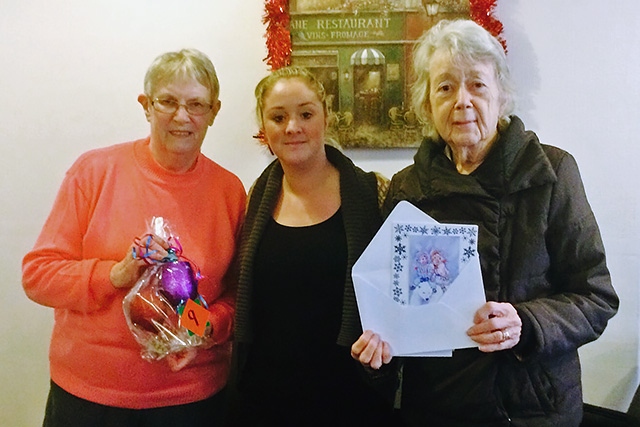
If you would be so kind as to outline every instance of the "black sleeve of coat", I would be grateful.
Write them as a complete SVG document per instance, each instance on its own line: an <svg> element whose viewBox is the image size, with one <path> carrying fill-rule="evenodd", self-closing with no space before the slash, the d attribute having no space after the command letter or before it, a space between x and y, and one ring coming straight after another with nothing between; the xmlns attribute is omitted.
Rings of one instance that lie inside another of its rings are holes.
<svg viewBox="0 0 640 427"><path fill-rule="evenodd" d="M605 251L597 222L589 204L575 159L568 153L558 150L550 157L558 178L554 187L549 210L549 227L546 240L552 262L549 278L554 290L550 295L518 304L517 309L523 319L524 329L524 341L522 346L533 353L549 355L574 351L579 347L598 338L604 330L609 320L617 312L619 301L611 282L610 274L606 264Z"/></svg>

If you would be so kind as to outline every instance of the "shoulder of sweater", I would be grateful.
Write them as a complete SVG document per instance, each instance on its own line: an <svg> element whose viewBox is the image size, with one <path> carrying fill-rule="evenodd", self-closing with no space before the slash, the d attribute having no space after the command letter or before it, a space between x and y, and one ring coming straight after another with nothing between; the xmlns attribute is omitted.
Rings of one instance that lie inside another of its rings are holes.
<svg viewBox="0 0 640 427"><path fill-rule="evenodd" d="M254 213L255 215L259 209L267 209L265 203L268 204L272 202L272 200L265 200L265 194L268 193L268 198L274 198L279 190L281 184L281 180L283 172L277 159L275 159L272 163L267 166L249 188L247 202L247 218L251 219Z"/></svg>
<svg viewBox="0 0 640 427"><path fill-rule="evenodd" d="M241 185L244 190L244 185L236 174L231 171L205 155L203 153L200 157L204 164L204 168L209 170L210 172L222 177L230 183L234 185Z"/></svg>
<svg viewBox="0 0 640 427"><path fill-rule="evenodd" d="M134 156L133 151L134 144L138 141L120 143L108 146L91 149L83 153L77 158L69 169L67 174L81 173L97 169L106 170L109 166L120 163L123 158L130 158L132 161Z"/></svg>
<svg viewBox="0 0 640 427"><path fill-rule="evenodd" d="M110 145L109 146L97 147L86 151L79 156L76 162L81 161L93 161L103 159L105 155L110 157L116 155L120 155L127 152L132 150L135 143L139 141L130 141L132 142L127 142Z"/></svg>
<svg viewBox="0 0 640 427"><path fill-rule="evenodd" d="M258 177L254 181L250 187L249 194L250 196L255 191L262 192L267 185L280 185L280 181L282 177L283 172L279 162L276 158L268 165L265 168Z"/></svg>
<svg viewBox="0 0 640 427"><path fill-rule="evenodd" d="M326 149L327 157L332 164L338 168L341 173L352 171L357 175L375 177L379 184L383 184L387 178L382 174L376 171L367 171L358 166L342 151L330 145L326 145Z"/></svg>

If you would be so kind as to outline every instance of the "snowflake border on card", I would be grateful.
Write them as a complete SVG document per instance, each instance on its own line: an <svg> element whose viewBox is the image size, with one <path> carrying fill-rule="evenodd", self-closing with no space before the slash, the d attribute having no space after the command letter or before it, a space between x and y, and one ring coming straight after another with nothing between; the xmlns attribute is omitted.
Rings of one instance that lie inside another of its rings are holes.
<svg viewBox="0 0 640 427"><path fill-rule="evenodd" d="M458 258L460 272L472 259L478 257L477 247L478 227L474 225L470 225L427 223L394 223L392 234L392 299L402 305L408 305L409 289L406 285L411 260L409 239L415 237L451 237L456 239L460 244Z"/></svg>

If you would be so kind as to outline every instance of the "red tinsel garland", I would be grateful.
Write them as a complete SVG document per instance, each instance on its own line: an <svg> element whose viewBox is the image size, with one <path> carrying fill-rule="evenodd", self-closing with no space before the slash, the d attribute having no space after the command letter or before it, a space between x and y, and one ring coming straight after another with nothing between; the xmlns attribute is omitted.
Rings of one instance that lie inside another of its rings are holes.
<svg viewBox="0 0 640 427"><path fill-rule="evenodd" d="M506 53L507 49L506 40L502 37L503 25L494 15L495 8L498 0L470 0L470 16L472 20L482 26L501 42L502 45Z"/></svg>
<svg viewBox="0 0 640 427"><path fill-rule="evenodd" d="M290 17L289 14L289 0L265 0L265 12L262 22L267 25L266 36L267 57L263 58L273 71L274 70L290 64L292 48L291 38L289 28ZM503 25L493 14L498 0L469 0L470 6L470 18L481 25L499 40L503 46L506 53L507 49L506 40L502 37Z"/></svg>
<svg viewBox="0 0 640 427"><path fill-rule="evenodd" d="M290 19L288 6L289 0L265 0L265 14L263 17L263 24L267 24L266 37L266 45L268 53L265 59L266 63L274 70L290 64L290 59L292 48L289 26Z"/></svg>

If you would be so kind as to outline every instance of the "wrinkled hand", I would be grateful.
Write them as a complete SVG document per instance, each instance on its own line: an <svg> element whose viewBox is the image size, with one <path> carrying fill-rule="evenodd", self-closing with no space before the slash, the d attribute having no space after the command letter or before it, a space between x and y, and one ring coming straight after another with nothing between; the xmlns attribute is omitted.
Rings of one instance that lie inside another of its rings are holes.
<svg viewBox="0 0 640 427"><path fill-rule="evenodd" d="M379 335L369 330L365 331L351 347L351 356L365 366L377 370L384 364L388 364L392 359L390 347L387 342L382 340Z"/></svg>
<svg viewBox="0 0 640 427"><path fill-rule="evenodd" d="M139 254L134 257L134 253L139 250L137 244L132 244L122 260L115 264L110 271L110 278L112 285L116 288L129 288L134 285L141 275L145 267L149 265L148 261L159 261L168 255L167 251L170 246L165 240L155 235L150 235L151 239L148 240L148 247L147 262ZM143 241L147 242L146 237ZM141 237L139 240L143 240Z"/></svg>
<svg viewBox="0 0 640 427"><path fill-rule="evenodd" d="M479 344L479 350L485 352L491 352L513 348L519 342L522 329L522 322L513 305L509 303L487 302L477 310L474 316L474 325L466 331L471 339Z"/></svg>

